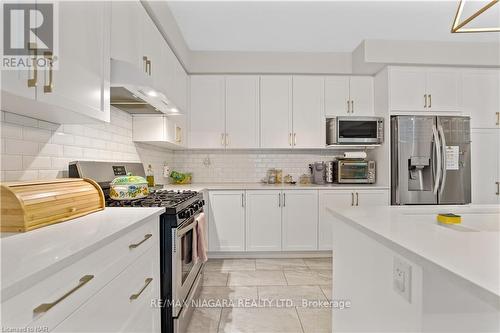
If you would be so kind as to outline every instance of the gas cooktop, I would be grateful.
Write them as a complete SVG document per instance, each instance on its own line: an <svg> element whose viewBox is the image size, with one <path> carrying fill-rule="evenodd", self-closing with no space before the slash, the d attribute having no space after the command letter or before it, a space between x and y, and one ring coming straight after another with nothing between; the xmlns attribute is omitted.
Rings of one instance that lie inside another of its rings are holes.
<svg viewBox="0 0 500 333"><path fill-rule="evenodd" d="M188 190L184 191L162 190L153 190L147 197L133 200L114 200L108 197L106 201L106 207L165 207L167 210L167 214L179 212L197 201L202 200L202 194L195 191L190 191Z"/></svg>

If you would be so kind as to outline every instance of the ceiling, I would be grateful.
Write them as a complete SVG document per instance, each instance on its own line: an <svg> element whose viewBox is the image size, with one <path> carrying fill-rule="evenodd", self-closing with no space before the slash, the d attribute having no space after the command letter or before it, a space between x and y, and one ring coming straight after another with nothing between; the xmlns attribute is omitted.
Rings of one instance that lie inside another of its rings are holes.
<svg viewBox="0 0 500 333"><path fill-rule="evenodd" d="M189 48L194 51L239 51L262 52L351 52L365 39L408 40L500 42L500 33L494 32L487 33L451 34L450 30L459 1L401 1L195 1L168 1L169 6L176 20L180 30ZM500 26L500 4L497 4L471 23L475 26ZM470 1L465 2L463 19L485 4L485 1Z"/></svg>

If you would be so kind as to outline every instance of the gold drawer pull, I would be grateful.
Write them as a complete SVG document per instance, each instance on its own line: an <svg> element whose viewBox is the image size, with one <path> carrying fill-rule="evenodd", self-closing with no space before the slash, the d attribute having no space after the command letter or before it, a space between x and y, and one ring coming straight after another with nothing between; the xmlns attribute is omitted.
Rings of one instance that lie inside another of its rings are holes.
<svg viewBox="0 0 500 333"><path fill-rule="evenodd" d="M55 301L51 303L44 303L40 305L34 309L33 310L34 313L43 313L48 311L53 307L69 296L77 290L82 287L87 283L94 278L94 275L85 275L79 280L79 284L66 293L65 294Z"/></svg>
<svg viewBox="0 0 500 333"><path fill-rule="evenodd" d="M129 249L133 249L138 247L139 246L147 240L152 237L152 234L146 234L144 237L144 239L138 243L134 244L130 244L129 247Z"/></svg>
<svg viewBox="0 0 500 333"><path fill-rule="evenodd" d="M28 45L28 49L33 51L33 78L29 78L27 81L28 88L29 87L36 87L37 83L38 72L37 69L37 44L35 43L31 43L31 41Z"/></svg>
<svg viewBox="0 0 500 333"><path fill-rule="evenodd" d="M45 85L44 86L44 93L49 93L53 92L53 63L54 59L53 57L53 53L49 51L45 51L47 52L44 52L44 58L46 58L49 64L49 75L48 73L49 82Z"/></svg>
<svg viewBox="0 0 500 333"><path fill-rule="evenodd" d="M152 281L154 279L150 278L147 278L146 277L144 286L142 287L138 293L134 294L131 295L129 299L132 301L138 299L139 297Z"/></svg>

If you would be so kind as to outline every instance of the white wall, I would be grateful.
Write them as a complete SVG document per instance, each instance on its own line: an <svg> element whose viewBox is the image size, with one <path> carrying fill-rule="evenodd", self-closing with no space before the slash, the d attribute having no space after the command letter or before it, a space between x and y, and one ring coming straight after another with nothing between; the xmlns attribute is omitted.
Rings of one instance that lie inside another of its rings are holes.
<svg viewBox="0 0 500 333"><path fill-rule="evenodd" d="M170 163L173 156L170 151L146 145L132 143L132 115L112 107L110 124L105 123L78 125L60 125L1 111L1 138L0 143L1 153L0 180L5 181L26 180L67 177L68 162L76 160L123 161L138 162L143 162L146 166L151 163L155 171L156 183L166 183L167 179L162 177L162 167L164 162Z"/></svg>

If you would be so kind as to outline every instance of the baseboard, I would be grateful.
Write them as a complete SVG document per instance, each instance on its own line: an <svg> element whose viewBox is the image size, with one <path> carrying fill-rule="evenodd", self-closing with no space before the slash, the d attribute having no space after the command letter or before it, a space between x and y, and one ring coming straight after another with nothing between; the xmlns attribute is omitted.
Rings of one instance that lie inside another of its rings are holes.
<svg viewBox="0 0 500 333"><path fill-rule="evenodd" d="M294 251L292 252L209 252L208 257L212 259L251 259L274 258L313 258L332 257L332 251Z"/></svg>

